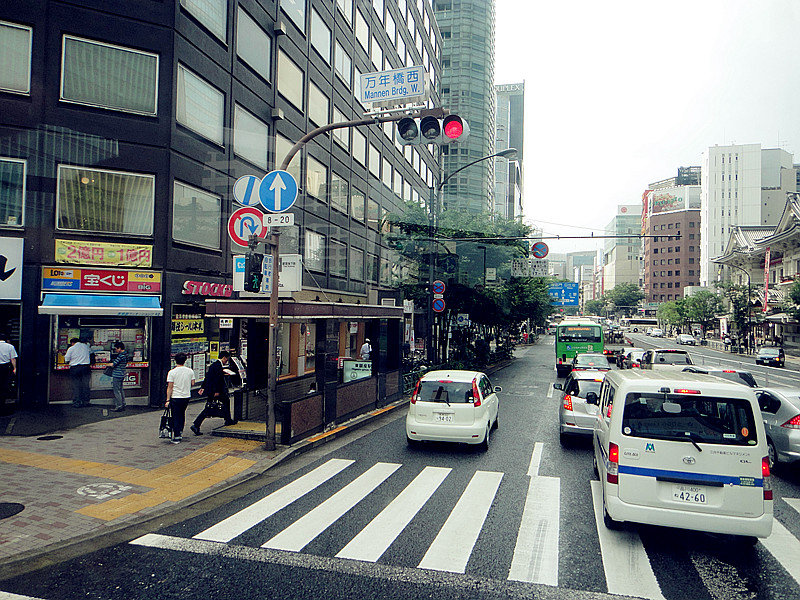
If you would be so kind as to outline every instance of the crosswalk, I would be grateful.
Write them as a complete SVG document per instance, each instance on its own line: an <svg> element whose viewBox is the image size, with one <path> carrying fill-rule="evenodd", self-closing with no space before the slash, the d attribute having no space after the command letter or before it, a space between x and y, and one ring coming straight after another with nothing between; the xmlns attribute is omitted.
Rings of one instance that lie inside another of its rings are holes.
<svg viewBox="0 0 800 600"><path fill-rule="evenodd" d="M224 519L197 533L189 540L151 534L130 542L135 545L176 549L194 552L220 553L220 544L246 548L248 553L267 552L269 557L292 555L300 557L317 538L351 518L354 509L369 504L379 488L402 474L404 469L419 471L406 474L402 487L385 506L377 507L373 516L348 539L342 539L330 556L335 559L380 565L392 546L421 514L434 496L453 475L453 469L441 466L408 467L398 463L380 462L362 464L354 460L333 458ZM527 475L529 482L522 503L522 514L511 554L501 577L510 581L559 586L561 490L560 478L538 475L542 446L536 444ZM428 548L420 548L416 569L455 574L469 574L475 560L474 553L482 533L487 535L487 519L496 505L505 474L501 472L476 470L459 490L443 523L424 542ZM636 528L610 532L603 524L599 481L590 481L590 493L606 586L609 593L661 600L665 597L650 557ZM800 587L800 541L776 519L773 536L760 543ZM282 511L295 507L311 495L315 498L302 512L289 518ZM787 505L800 513L800 499L785 499Z"/></svg>

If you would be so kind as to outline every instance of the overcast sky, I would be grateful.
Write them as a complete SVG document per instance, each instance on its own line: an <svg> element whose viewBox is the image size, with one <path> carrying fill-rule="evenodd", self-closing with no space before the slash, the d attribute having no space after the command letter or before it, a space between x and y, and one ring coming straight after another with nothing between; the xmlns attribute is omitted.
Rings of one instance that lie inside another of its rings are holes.
<svg viewBox="0 0 800 600"><path fill-rule="evenodd" d="M679 166L701 165L701 152L714 145L754 143L800 153L800 0L538 0L496 0L496 84L525 82L524 182L525 220L540 225L547 234L586 235L593 228L599 233L613 217L618 204L639 204L648 183L675 176ZM554 253L596 247L592 241L547 241ZM569 228L567 223L590 229Z"/></svg>

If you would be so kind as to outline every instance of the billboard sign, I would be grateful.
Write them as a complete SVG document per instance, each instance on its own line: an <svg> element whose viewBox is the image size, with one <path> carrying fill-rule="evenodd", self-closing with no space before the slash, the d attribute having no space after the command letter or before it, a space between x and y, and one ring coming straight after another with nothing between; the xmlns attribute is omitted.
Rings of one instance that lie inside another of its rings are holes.
<svg viewBox="0 0 800 600"><path fill-rule="evenodd" d="M552 304L556 306L579 306L579 284L571 282L552 283L548 288L548 292L550 296Z"/></svg>

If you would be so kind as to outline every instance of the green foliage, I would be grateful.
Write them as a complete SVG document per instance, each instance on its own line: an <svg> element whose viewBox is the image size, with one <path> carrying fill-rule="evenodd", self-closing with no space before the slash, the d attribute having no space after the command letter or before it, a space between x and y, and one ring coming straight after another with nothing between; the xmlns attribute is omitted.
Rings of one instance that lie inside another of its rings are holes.
<svg viewBox="0 0 800 600"><path fill-rule="evenodd" d="M606 312L606 304L605 300L601 298L602 299L592 300L586 301L584 305L584 313L601 316L605 316Z"/></svg>
<svg viewBox="0 0 800 600"><path fill-rule="evenodd" d="M718 283L717 287L721 289L725 298L727 298L731 306L732 320L737 330L743 332L747 330L749 306L748 294L749 290L747 285L742 285L729 282L724 283Z"/></svg>
<svg viewBox="0 0 800 600"><path fill-rule="evenodd" d="M669 326L678 328L682 330L691 324L691 320L689 316L689 304L688 299L678 299L680 300L662 303L657 310L657 317L659 321Z"/></svg>
<svg viewBox="0 0 800 600"><path fill-rule="evenodd" d="M637 284L631 283L620 283L604 294L604 298L608 301L612 302L617 307L623 307L621 309L630 314L638 303L645 298L645 294L640 290Z"/></svg>
<svg viewBox="0 0 800 600"><path fill-rule="evenodd" d="M794 306L787 310L787 312L790 312L793 316L795 320L800 320L800 280L796 280L790 289L789 293L789 297Z"/></svg>
<svg viewBox="0 0 800 600"><path fill-rule="evenodd" d="M687 315L691 322L699 323L704 331L712 328L716 320L716 316L723 311L723 304L721 298L717 295L707 290L703 290L683 300L687 303Z"/></svg>

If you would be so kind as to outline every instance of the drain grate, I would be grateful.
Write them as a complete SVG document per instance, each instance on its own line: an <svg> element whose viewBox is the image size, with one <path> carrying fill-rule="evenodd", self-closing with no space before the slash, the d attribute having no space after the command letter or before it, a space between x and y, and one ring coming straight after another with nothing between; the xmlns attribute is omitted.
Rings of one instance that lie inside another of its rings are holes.
<svg viewBox="0 0 800 600"><path fill-rule="evenodd" d="M37 441L50 441L60 439L64 436L58 435L45 435L47 436L42 436L37 438Z"/></svg>
<svg viewBox="0 0 800 600"><path fill-rule="evenodd" d="M0 502L0 519L3 519L11 517L19 513L24 510L25 506L22 504L18 503Z"/></svg>

